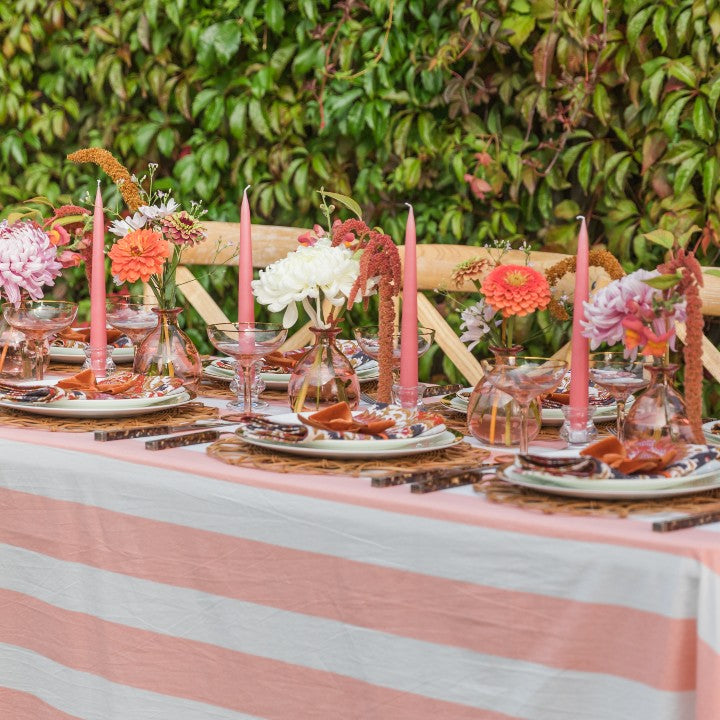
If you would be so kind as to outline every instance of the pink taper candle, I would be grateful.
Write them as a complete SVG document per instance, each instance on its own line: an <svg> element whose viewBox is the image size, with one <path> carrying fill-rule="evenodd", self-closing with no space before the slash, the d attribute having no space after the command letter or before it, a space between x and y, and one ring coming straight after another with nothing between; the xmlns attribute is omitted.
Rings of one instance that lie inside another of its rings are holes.
<svg viewBox="0 0 720 720"><path fill-rule="evenodd" d="M247 192L250 186L244 189L240 213L239 268L238 299L238 322L254 323L254 299L251 284L253 277L252 244L251 235L251 218Z"/></svg>
<svg viewBox="0 0 720 720"><path fill-rule="evenodd" d="M418 384L418 331L417 308L417 278L416 255L416 232L414 216L412 205L408 204L409 210L406 226L404 253L404 270L402 296L400 379L399 385L403 388L416 388Z"/></svg>
<svg viewBox="0 0 720 720"><path fill-rule="evenodd" d="M587 421L587 416L589 397L589 340L583 336L581 322L585 319L583 303L589 300L589 242L586 221L582 215L577 217L582 220L578 238L572 333L571 340L571 368L570 391L570 408L578 411L572 415L577 419L571 424L576 428L582 428Z"/></svg>
<svg viewBox="0 0 720 720"><path fill-rule="evenodd" d="M105 265L104 243L105 239L105 223L100 185L98 181L93 218L92 253L92 259L90 293L91 305L90 346L91 367L96 377L105 377L106 373L107 349L106 307Z"/></svg>

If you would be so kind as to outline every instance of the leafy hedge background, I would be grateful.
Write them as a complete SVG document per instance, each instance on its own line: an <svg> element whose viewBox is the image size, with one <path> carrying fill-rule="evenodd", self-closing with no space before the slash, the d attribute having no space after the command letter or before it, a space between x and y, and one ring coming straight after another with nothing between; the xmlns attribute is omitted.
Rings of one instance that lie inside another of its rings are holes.
<svg viewBox="0 0 720 720"><path fill-rule="evenodd" d="M255 221L305 226L320 219L312 190L320 186L353 195L366 210L367 219L401 239L404 200L415 205L419 235L426 241L470 244L527 239L535 247L574 252L577 213L589 215L591 239L612 249L628 270L655 265L663 250L641 237L658 226L679 234L697 224L707 264L716 262L720 217L717 104L720 93L720 6L717 0L298 0L119 0L110 3L75 0L0 0L0 211L35 195L74 201L94 182L95 169L64 163L64 154L83 145L105 145L137 173L154 160L182 199L202 198L212 219L237 221L240 190L251 183ZM80 296L87 288L78 273L56 292ZM217 298L230 281L228 270L208 278ZM545 346L556 347L561 340L557 328L545 334ZM106 202L114 203L113 188L107 188Z"/></svg>

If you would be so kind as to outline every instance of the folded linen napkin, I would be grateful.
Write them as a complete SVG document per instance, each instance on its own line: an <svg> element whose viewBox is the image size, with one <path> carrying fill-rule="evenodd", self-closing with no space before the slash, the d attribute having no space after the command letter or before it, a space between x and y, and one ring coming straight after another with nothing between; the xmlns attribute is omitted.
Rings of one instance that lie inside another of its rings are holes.
<svg viewBox="0 0 720 720"><path fill-rule="evenodd" d="M70 327L60 332L55 339L52 344L57 347L84 348L90 341L90 328ZM121 332L113 328L107 328L107 344L119 347L129 346L133 343Z"/></svg>
<svg viewBox="0 0 720 720"><path fill-rule="evenodd" d="M396 421L391 418L382 418L367 411L353 414L347 402L340 402L307 416L299 415L301 422L316 429L339 432L360 433L370 435L377 435L394 426Z"/></svg>
<svg viewBox="0 0 720 720"><path fill-rule="evenodd" d="M415 413L395 405L377 403L369 406L364 410L351 415L360 425L360 429L354 429L351 425L346 429L309 425L307 440L369 440L400 439L416 437L433 428L444 424L443 418L437 414L426 412ZM344 409L327 408L324 412L332 411L336 420L346 418ZM310 416L303 418L301 415L301 420L306 421ZM324 423L321 415L320 424ZM385 422L385 428L381 427Z"/></svg>
<svg viewBox="0 0 720 720"><path fill-rule="evenodd" d="M652 440L629 441L622 443L614 436L599 441L581 451L581 455L594 458L600 463L599 476L622 478L656 476L672 477L688 475L699 467L719 457L720 454L716 448L705 445L697 445L676 443L668 439L656 441Z"/></svg>
<svg viewBox="0 0 720 720"><path fill-rule="evenodd" d="M127 371L118 372L106 378L97 380L92 370L88 368L73 376L59 381L56 386L64 390L68 399L105 399L109 398L128 399L151 398L180 393L184 391L183 381L177 377L157 376L148 376Z"/></svg>
<svg viewBox="0 0 720 720"><path fill-rule="evenodd" d="M301 417L302 422L298 424L277 422L262 416L246 416L239 425L237 432L241 437L294 443L318 440L380 440L410 438L416 437L432 428L443 425L442 416L424 412L414 414L397 406L378 404L369 407L366 411L351 416L363 427L379 431L374 434L352 430L324 429L306 423L309 417ZM334 406L318 413L327 420L326 413L331 410L335 421L340 420L346 415L344 409L336 410ZM386 424L386 429L378 430L382 423Z"/></svg>

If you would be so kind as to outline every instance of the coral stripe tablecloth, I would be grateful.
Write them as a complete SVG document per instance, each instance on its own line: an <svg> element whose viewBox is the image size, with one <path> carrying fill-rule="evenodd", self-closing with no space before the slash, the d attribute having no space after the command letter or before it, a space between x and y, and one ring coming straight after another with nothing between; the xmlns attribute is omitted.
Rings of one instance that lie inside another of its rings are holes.
<svg viewBox="0 0 720 720"><path fill-rule="evenodd" d="M716 525L661 535L651 532L648 518L608 519L545 515L489 503L468 488L413 496L406 487L372 489L367 478L285 475L228 466L206 456L203 446L157 452L146 452L140 439L97 444L87 435L4 428L0 430L0 712L2 720L653 720L717 720L720 716L720 527Z"/></svg>

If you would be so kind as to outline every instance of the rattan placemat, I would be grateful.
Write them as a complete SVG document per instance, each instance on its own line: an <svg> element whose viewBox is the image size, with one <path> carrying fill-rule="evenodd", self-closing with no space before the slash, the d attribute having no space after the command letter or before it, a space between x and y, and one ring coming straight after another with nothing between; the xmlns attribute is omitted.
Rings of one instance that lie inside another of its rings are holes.
<svg viewBox="0 0 720 720"><path fill-rule="evenodd" d="M154 413L124 418L100 418L94 419L51 417L30 414L8 409L0 409L0 425L5 426L45 430L52 432L83 432L112 429L128 429L158 424L192 422L203 419L213 419L219 416L218 409L206 406L199 402L192 402L177 408L171 408Z"/></svg>
<svg viewBox="0 0 720 720"><path fill-rule="evenodd" d="M687 496L631 500L609 500L576 498L552 495L513 485L497 478L489 478L473 486L476 491L484 494L490 502L509 505L546 514L564 514L590 516L609 516L626 517L631 514L648 514L666 512L696 513L717 505L720 501L720 490L714 490Z"/></svg>
<svg viewBox="0 0 720 720"><path fill-rule="evenodd" d="M206 449L208 454L224 463L282 473L359 475L399 473L405 471L419 471L448 468L458 465L479 464L488 458L489 452L472 446L464 442L449 448L420 455L396 458L389 460L374 459L365 461L304 457L286 454L250 445L234 436L220 438Z"/></svg>

